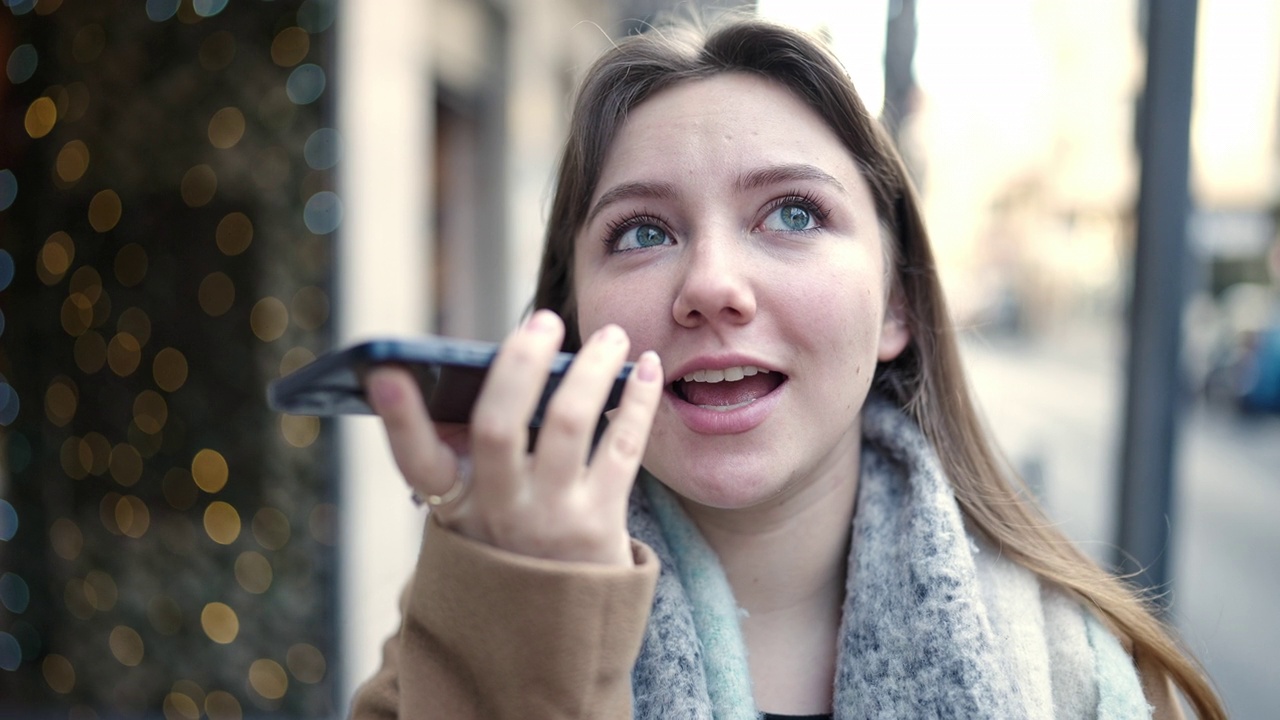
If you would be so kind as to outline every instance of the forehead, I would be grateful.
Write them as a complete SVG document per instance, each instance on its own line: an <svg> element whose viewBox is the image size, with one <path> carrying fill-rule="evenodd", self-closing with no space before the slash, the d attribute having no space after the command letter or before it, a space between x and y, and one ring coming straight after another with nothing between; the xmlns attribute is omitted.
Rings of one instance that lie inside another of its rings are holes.
<svg viewBox="0 0 1280 720"><path fill-rule="evenodd" d="M854 157L826 121L796 94L775 80L755 75L733 72L682 82L658 92L633 108L607 153L594 196L598 198L611 184L657 175L674 182L691 176L695 180L711 180L718 171L737 172L755 165L811 164L841 179L861 179Z"/></svg>

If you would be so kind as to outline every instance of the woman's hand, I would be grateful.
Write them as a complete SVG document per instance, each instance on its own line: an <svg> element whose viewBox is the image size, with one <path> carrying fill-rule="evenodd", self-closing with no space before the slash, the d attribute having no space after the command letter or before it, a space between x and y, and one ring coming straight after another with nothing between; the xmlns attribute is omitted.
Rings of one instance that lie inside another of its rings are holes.
<svg viewBox="0 0 1280 720"><path fill-rule="evenodd" d="M470 538L519 554L557 560L631 564L632 557L626 525L627 502L662 392L662 368L653 351L642 354L628 379L621 402L589 463L588 454L602 407L629 352L629 340L618 326L607 325L588 338L549 402L533 453L528 453L528 422L535 410L564 333L563 321L551 311L539 310L503 343L485 381L469 426L432 424L413 377L404 369L390 366L374 369L366 379L367 393L376 412L382 417L396 463L415 492L423 496L447 494L459 478L461 463L471 463L470 485L458 499L433 509L442 524Z"/></svg>

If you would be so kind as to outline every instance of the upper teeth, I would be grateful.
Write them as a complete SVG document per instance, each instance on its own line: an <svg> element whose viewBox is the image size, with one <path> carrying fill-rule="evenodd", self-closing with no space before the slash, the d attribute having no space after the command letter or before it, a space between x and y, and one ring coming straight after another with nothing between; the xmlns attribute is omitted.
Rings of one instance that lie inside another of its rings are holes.
<svg viewBox="0 0 1280 720"><path fill-rule="evenodd" d="M683 376L683 382L700 382L717 383L723 381L737 381L749 376L753 376L759 373L769 373L766 369L748 365L731 367L721 370L709 369L696 371Z"/></svg>

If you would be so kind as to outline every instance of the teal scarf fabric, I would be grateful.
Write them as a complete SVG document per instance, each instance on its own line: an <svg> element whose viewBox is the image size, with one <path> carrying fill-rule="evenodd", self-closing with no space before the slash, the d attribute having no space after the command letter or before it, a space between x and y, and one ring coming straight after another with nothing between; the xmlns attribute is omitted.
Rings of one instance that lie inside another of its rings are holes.
<svg viewBox="0 0 1280 720"><path fill-rule="evenodd" d="M913 422L890 404L872 399L864 410L861 467L834 688L834 717L840 720L868 718L1149 718L1151 714L1131 659L1111 633L1074 601L975 540L968 531L933 449ZM635 718L639 720L756 720L746 650L740 628L740 611L717 558L669 490L644 472L632 497L629 519L631 534L654 549L662 565L650 621L633 676Z"/></svg>

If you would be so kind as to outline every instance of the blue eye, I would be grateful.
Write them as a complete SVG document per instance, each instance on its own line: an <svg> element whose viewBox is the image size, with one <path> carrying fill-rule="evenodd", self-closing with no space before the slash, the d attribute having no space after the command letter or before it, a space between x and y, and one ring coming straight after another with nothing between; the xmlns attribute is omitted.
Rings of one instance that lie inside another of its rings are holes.
<svg viewBox="0 0 1280 720"><path fill-rule="evenodd" d="M661 228L652 224L639 224L618 234L614 243L613 251L622 251L640 249L669 244L671 241L667 233Z"/></svg>
<svg viewBox="0 0 1280 720"><path fill-rule="evenodd" d="M803 205L792 203L780 206L767 216L763 224L764 228L772 231L795 232L818 228L817 220L813 211Z"/></svg>

